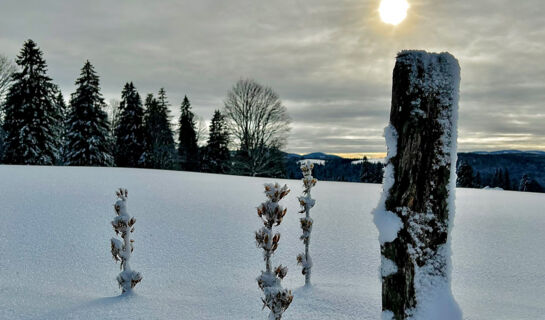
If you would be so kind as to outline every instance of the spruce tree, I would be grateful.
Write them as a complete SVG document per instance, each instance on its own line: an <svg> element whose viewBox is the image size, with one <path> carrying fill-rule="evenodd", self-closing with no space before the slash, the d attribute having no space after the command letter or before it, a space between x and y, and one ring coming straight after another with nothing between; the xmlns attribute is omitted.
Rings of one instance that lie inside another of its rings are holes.
<svg viewBox="0 0 545 320"><path fill-rule="evenodd" d="M365 155L362 161L362 169L360 179L361 182L368 183L374 183L375 177L375 172L373 164L369 162L367 157Z"/></svg>
<svg viewBox="0 0 545 320"><path fill-rule="evenodd" d="M229 140L229 135L225 118L219 110L215 110L209 129L209 136L204 154L203 164L205 171L216 173L224 173L228 172L230 164L230 152L228 148Z"/></svg>
<svg viewBox="0 0 545 320"><path fill-rule="evenodd" d="M496 169L492 178L490 187L496 188L497 187L503 188L503 180L504 178L502 169Z"/></svg>
<svg viewBox="0 0 545 320"><path fill-rule="evenodd" d="M65 102L64 97L60 89L57 89L57 93L55 97L55 101L59 110L60 115L60 135L59 140L60 138L59 145L60 145L59 152L59 156L58 163L62 165L65 161L66 155L66 136L68 123L67 122L68 117L69 113L69 110Z"/></svg>
<svg viewBox="0 0 545 320"><path fill-rule="evenodd" d="M457 170L457 187L471 188L474 186L473 169L470 165L463 161Z"/></svg>
<svg viewBox="0 0 545 320"><path fill-rule="evenodd" d="M67 120L70 111L64 99L64 97L60 89L57 89L57 94L55 98L55 101L59 110L62 119ZM63 133L66 132L66 127L63 123L63 127L61 130Z"/></svg>
<svg viewBox="0 0 545 320"><path fill-rule="evenodd" d="M90 62L86 61L81 71L80 77L75 82L77 89L71 96L70 105L70 111L67 122L66 145L66 151L65 164L75 166L109 166L113 165L113 158L111 150L111 139L109 133L109 125L106 112L104 111L105 103L100 91L99 82L99 78Z"/></svg>
<svg viewBox="0 0 545 320"><path fill-rule="evenodd" d="M507 168L505 168L504 171L504 184L503 189L506 190L510 190L512 189L511 184L509 172Z"/></svg>
<svg viewBox="0 0 545 320"><path fill-rule="evenodd" d="M182 170L193 171L197 171L199 168L199 151L197 143L197 139L196 128L194 118L194 114L191 110L191 106L187 96L185 96L181 105L181 113L179 121L179 141L178 152L180 167Z"/></svg>
<svg viewBox="0 0 545 320"><path fill-rule="evenodd" d="M375 168L374 181L376 183L381 183L383 182L384 170L384 164L383 164L379 162L375 164Z"/></svg>
<svg viewBox="0 0 545 320"><path fill-rule="evenodd" d="M534 179L527 174L524 174L521 179L519 186L519 191L528 192L544 192L544 190L542 186Z"/></svg>
<svg viewBox="0 0 545 320"><path fill-rule="evenodd" d="M1 123L0 121L0 165L2 162L4 151L4 145L5 133L2 127ZM1 121L1 118L0 120Z"/></svg>
<svg viewBox="0 0 545 320"><path fill-rule="evenodd" d="M477 171L477 172L474 179L474 187L477 188L482 188L482 181L481 176L479 171Z"/></svg>
<svg viewBox="0 0 545 320"><path fill-rule="evenodd" d="M55 99L56 87L46 73L47 67L41 51L33 40L26 40L16 62L21 70L12 74L12 84L8 91L3 108L4 114L5 147L4 162L12 164L23 164L52 165L56 163L59 157L60 128L62 124L60 111Z"/></svg>
<svg viewBox="0 0 545 320"><path fill-rule="evenodd" d="M162 87L159 92L158 99L155 99L152 94L148 95L145 103L146 109L144 123L146 134L146 140L145 163L146 167L162 169L169 169L173 168L175 155L175 145L172 131L170 127L168 111L168 102L166 98L166 93Z"/></svg>
<svg viewBox="0 0 545 320"><path fill-rule="evenodd" d="M132 82L125 84L122 94L122 99L119 106L120 112L115 131L115 153L114 151L115 164L120 167L141 167L144 161L143 157L145 149L144 111L140 96Z"/></svg>

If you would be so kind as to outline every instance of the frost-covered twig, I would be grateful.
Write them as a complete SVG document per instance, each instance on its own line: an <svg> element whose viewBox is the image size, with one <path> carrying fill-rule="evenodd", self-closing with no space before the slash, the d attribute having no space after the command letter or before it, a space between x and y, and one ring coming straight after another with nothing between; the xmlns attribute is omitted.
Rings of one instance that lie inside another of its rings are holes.
<svg viewBox="0 0 545 320"><path fill-rule="evenodd" d="M311 286L311 276L312 260L309 254L310 235L312 230L313 220L310 216L310 210L315 204L315 200L311 198L311 190L315 185L317 181L312 175L313 164L308 162L303 162L300 168L301 168L303 175L303 186L304 184L303 196L298 197L301 207L301 211L298 213L304 213L306 216L300 219L301 226L303 233L300 238L305 243L305 252L298 255L297 260L298 264L302 266L302 274L305 275L305 286Z"/></svg>
<svg viewBox="0 0 545 320"><path fill-rule="evenodd" d="M282 187L277 183L274 184L265 184L265 193L268 198L268 200L260 205L257 209L258 216L261 218L264 225L260 230L256 231L255 236L257 246L265 251L263 253L266 268L257 279L258 285L265 295L262 299L263 303L263 308L267 307L270 309L269 320L280 320L284 311L288 308L293 298L292 291L281 287L281 280L287 275L287 268L280 265L273 271L271 264L271 257L277 248L280 237L280 233L273 234L272 228L274 224L277 226L282 222L287 210L277 203L287 195L290 191L286 185Z"/></svg>
<svg viewBox="0 0 545 320"><path fill-rule="evenodd" d="M129 292L142 280L142 276L139 272L133 271L130 267L129 262L131 254L134 248L133 245L134 240L130 239L130 235L134 230L135 218L130 216L127 210L127 201L128 193L126 189L120 189L116 193L118 199L114 206L115 211L117 215L111 223L117 235L121 236L123 242L116 238L111 238L111 252L115 262L120 261L121 263L120 267L122 271L117 278L118 283L123 293Z"/></svg>

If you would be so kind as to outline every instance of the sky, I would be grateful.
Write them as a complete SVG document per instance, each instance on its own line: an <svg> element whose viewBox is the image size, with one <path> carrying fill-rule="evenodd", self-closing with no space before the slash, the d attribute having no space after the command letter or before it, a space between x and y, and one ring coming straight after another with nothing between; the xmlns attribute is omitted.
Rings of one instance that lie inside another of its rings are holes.
<svg viewBox="0 0 545 320"><path fill-rule="evenodd" d="M363 153L382 154L386 149L382 133L389 120L392 76L396 53L404 49L421 49L434 52L449 51L460 61L461 69L458 151L518 149L523 150L545 150L545 1L480 0L464 1L440 0L409 0L410 7L405 20L397 26L382 23L378 11L380 0L233 0L225 1L209 0L187 1L98 0L88 1L66 0L1 0L0 8L0 53L15 58L25 40L30 38L38 43L49 66L49 73L67 98L74 90L74 83L85 60L90 60L101 78L101 88L106 99L119 98L124 82L133 81L142 96L165 87L171 104L173 118L177 116L180 103L185 94L190 98L194 112L204 120L209 120L215 109L221 109L227 93L238 79L249 78L274 89L280 96L292 119L292 126L286 151L297 153L320 152L350 154Z"/></svg>

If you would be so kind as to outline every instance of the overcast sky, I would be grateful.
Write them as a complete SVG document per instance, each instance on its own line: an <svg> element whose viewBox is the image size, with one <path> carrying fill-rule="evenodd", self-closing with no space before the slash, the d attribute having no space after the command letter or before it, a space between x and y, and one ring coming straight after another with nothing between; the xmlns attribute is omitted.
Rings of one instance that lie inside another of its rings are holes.
<svg viewBox="0 0 545 320"><path fill-rule="evenodd" d="M74 83L85 60L90 59L101 78L101 88L106 99L119 98L123 83L132 80L142 96L165 86L175 116L183 95L187 94L198 116L209 120L215 108L222 108L225 94L239 78L252 78L277 90L293 120L287 151L301 153L317 151L338 153L385 152L385 145L382 133L389 116L392 72L396 53L403 49L422 49L430 51L448 51L460 60L462 74L458 147L462 151L512 149L545 149L545 1L480 0L464 1L442 0L408 0L411 6L406 21L395 27L382 23L378 13L379 0L238 0L152 1L128 0L84 1L0 0L0 52L14 58L28 37L39 43L49 67L49 75L60 85L66 98L74 91Z"/></svg>

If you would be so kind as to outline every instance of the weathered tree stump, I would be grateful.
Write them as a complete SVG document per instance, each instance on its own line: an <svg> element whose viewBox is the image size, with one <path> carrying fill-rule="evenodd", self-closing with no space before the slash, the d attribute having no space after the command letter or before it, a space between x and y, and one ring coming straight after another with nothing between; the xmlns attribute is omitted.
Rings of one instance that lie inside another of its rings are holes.
<svg viewBox="0 0 545 320"><path fill-rule="evenodd" d="M435 54L422 51L403 51L398 54L394 70L390 124L385 131L388 148L388 155L382 199L374 213L374 220L380 232L381 252L382 301L383 319L461 319L461 313L451 294L450 283L450 248L449 233L454 213L457 122L460 70L457 60L448 53Z"/></svg>

